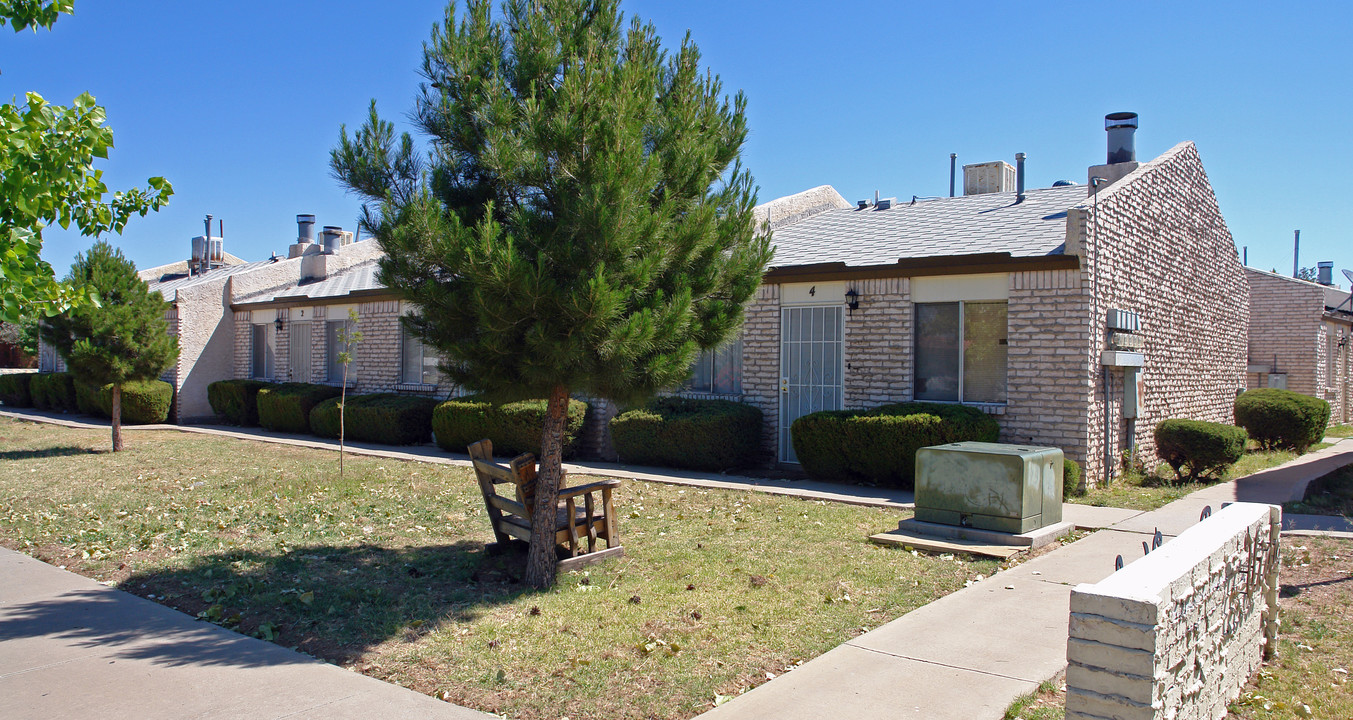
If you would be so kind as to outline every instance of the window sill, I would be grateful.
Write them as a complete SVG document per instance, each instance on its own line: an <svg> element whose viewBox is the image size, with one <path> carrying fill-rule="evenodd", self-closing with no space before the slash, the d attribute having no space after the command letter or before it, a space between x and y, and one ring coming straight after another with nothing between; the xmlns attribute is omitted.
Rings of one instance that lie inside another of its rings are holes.
<svg viewBox="0 0 1353 720"><path fill-rule="evenodd" d="M1006 414L1008 403L972 402L947 401L939 400L925 400L915 399L911 402L957 405L976 408L989 415L1002 415Z"/></svg>
<svg viewBox="0 0 1353 720"><path fill-rule="evenodd" d="M417 383L398 383L393 387L397 391L402 392L435 393L439 386L435 384Z"/></svg>
<svg viewBox="0 0 1353 720"><path fill-rule="evenodd" d="M745 395L741 393L719 393L699 391L684 390L670 393L670 396L680 397L690 399L709 399L728 400L736 402L741 402Z"/></svg>

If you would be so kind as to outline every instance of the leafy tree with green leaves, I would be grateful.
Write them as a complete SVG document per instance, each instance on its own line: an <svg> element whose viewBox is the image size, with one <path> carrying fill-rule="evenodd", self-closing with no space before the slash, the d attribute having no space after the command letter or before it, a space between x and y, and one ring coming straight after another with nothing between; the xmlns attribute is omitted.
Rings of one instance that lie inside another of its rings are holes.
<svg viewBox="0 0 1353 720"><path fill-rule="evenodd" d="M698 50L688 36L675 53L664 50L652 24L625 20L615 0L507 0L496 17L488 0L471 0L461 19L452 4L424 47L423 83L412 117L431 143L426 159L371 108L370 118L351 138L344 127L330 161L335 176L365 199L362 221L387 251L380 265L380 279L422 309L403 320L412 333L443 353L442 371L460 386L496 399L547 397L534 526L551 527L555 521L566 405L571 392L628 402L683 383L696 352L714 347L735 331L771 257L769 233L754 224L755 187L738 159L747 134L742 93L729 100L716 76L701 70ZM552 533L538 532L531 542L525 581L538 588L552 585L556 568Z"/></svg>
<svg viewBox="0 0 1353 720"><path fill-rule="evenodd" d="M112 383L112 446L115 453L123 448L121 432L121 387L130 381L155 379L176 361L179 353L177 338L168 334L164 316L170 306L158 292L151 292L146 282L137 277L135 265L104 240L97 240L88 252L77 255L66 282L79 291L94 294L102 300L102 308L87 304L75 306L63 314L48 318L40 331L43 339L65 358L69 369L77 379L100 386Z"/></svg>
<svg viewBox="0 0 1353 720"><path fill-rule="evenodd" d="M120 233L130 218L161 208L173 193L171 185L160 176L148 179L148 188L111 193L92 163L95 158L105 158L113 144L112 131L104 125L105 113L90 94L84 92L68 107L49 104L40 94L28 92L23 103L15 101L0 106L0 320L15 322L26 312L53 315L74 304L92 301L56 280L51 266L40 258L43 229L55 222L65 229L73 224L86 237L110 231ZM73 11L73 0L0 0L0 27L9 22L17 33L26 28L50 28L61 14Z"/></svg>

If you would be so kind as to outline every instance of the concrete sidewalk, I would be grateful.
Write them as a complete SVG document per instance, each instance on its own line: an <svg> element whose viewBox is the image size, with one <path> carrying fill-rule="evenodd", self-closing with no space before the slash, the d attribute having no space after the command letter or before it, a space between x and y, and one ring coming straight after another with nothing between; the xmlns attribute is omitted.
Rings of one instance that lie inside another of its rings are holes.
<svg viewBox="0 0 1353 720"><path fill-rule="evenodd" d="M0 549L0 718L45 720L101 718L107 720L252 719L357 719L392 717L422 720L472 720L492 717L334 666L264 641L253 639L51 566L18 553Z"/></svg>
<svg viewBox="0 0 1353 720"><path fill-rule="evenodd" d="M1149 543L1157 530L1170 539L1199 521L1204 508L1219 510L1222 503L1238 501L1280 503L1303 491L1306 483L1339 465L1353 462L1353 441L1346 441L1289 464L1248 478L1204 489L1154 511L1133 513L1084 539L990 577L929 604L857 638L701 716L710 720L749 720L769 717L810 720L825 717L847 717L858 720L910 717L938 720L998 720L1013 700L1066 669L1070 592L1076 584L1098 582L1113 573L1118 555L1127 563L1143 557L1142 542Z"/></svg>

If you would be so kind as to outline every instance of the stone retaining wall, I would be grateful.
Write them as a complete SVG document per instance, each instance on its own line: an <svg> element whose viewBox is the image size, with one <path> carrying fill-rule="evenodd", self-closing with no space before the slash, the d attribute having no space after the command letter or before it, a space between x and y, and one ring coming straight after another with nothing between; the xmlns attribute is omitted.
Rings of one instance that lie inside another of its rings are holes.
<svg viewBox="0 0 1353 720"><path fill-rule="evenodd" d="M1071 595L1068 649L1066 720L1183 720L1224 718L1230 701L1236 698L1277 638L1278 546L1281 508L1248 502L1227 506L1154 551L1097 584L1076 586Z"/></svg>

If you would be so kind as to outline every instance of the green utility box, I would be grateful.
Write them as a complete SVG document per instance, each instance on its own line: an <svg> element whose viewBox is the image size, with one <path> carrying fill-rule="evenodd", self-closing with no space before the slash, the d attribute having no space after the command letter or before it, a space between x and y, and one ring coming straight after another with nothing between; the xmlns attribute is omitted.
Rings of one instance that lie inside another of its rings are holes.
<svg viewBox="0 0 1353 720"><path fill-rule="evenodd" d="M1063 455L1061 449L978 442L962 442L919 449L916 456L915 519L919 521L1022 534L1062 521Z"/></svg>

